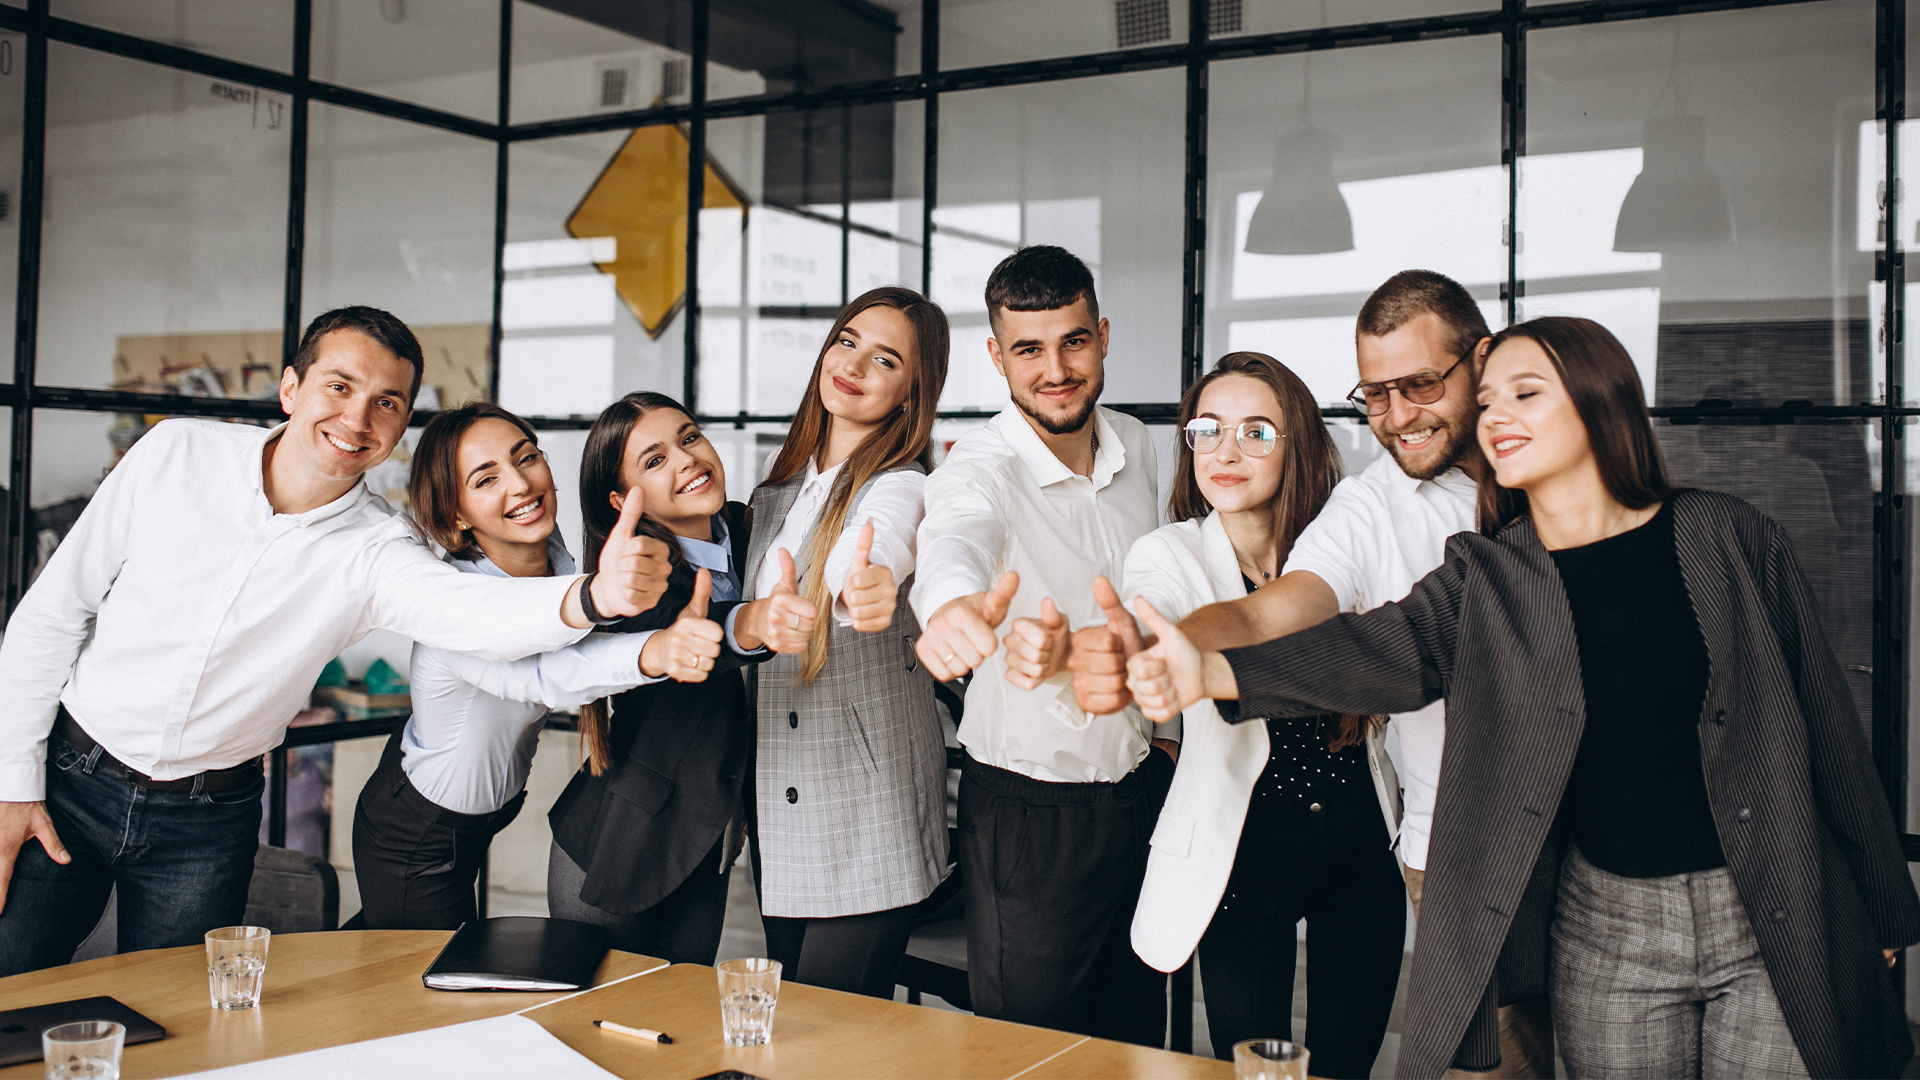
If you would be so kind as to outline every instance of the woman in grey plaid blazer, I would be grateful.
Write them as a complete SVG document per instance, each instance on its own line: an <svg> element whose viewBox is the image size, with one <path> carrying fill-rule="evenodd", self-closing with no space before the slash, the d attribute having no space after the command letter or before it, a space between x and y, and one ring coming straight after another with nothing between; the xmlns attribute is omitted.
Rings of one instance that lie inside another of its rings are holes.
<svg viewBox="0 0 1920 1080"><path fill-rule="evenodd" d="M1150 717L1191 696L1219 698L1228 718L1318 711L1399 712L1445 696L1449 723L1398 1072L1418 1077L1497 1064L1496 1007L1547 988L1563 1058L1571 1076L1898 1076L1913 1047L1887 967L1899 949L1920 940L1920 907L1859 718L1784 530L1745 503L1721 493L1669 490L1633 364L1613 336L1589 320L1548 318L1513 326L1494 338L1481 376L1479 438L1499 484L1483 481L1482 535L1450 539L1445 562L1401 601L1250 648L1202 656L1157 614L1142 612L1163 639L1130 666L1130 684Z"/></svg>
<svg viewBox="0 0 1920 1080"><path fill-rule="evenodd" d="M906 603L933 422L946 371L949 329L941 309L909 289L890 287L869 291L846 305L826 339L785 443L752 499L753 537L746 563L749 599L773 589L796 588L821 611L805 654L774 658L755 673L758 722L753 853L769 952L796 981L891 999L916 904L927 898L946 875L945 752L930 679L915 657L916 623Z"/></svg>

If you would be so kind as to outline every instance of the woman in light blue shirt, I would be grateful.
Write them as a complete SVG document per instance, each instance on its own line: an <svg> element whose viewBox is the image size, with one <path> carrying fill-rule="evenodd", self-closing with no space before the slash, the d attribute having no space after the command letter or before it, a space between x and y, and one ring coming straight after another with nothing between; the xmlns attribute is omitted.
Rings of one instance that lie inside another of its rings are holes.
<svg viewBox="0 0 1920 1080"><path fill-rule="evenodd" d="M360 797L354 820L353 851L363 908L358 924L377 929L451 929L476 916L475 879L491 839L517 816L545 716L550 709L569 708L674 674L691 674L704 650L686 634L671 630L636 634L593 633L574 646L504 664L416 644L409 677L415 713L393 738ZM464 572L507 578L574 574L576 564L555 530L558 506L552 475L531 426L508 411L486 403L440 413L422 432L409 483L410 510L422 533L448 551L448 562Z"/></svg>

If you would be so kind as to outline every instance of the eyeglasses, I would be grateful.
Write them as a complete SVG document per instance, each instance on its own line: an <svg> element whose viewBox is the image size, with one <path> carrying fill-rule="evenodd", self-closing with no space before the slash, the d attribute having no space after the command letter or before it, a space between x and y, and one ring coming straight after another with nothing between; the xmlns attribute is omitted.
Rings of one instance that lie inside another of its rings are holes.
<svg viewBox="0 0 1920 1080"><path fill-rule="evenodd" d="M1251 457L1265 457L1272 453L1282 435L1272 424L1264 421L1242 422L1233 429L1239 450ZM1186 444L1194 451L1200 453L1213 453L1221 444L1225 431L1219 421L1211 418L1197 418L1188 422L1184 428Z"/></svg>
<svg viewBox="0 0 1920 1080"><path fill-rule="evenodd" d="M1405 399L1416 404L1432 404L1441 400L1445 394L1445 381L1456 369L1478 350L1477 343L1457 358L1454 364L1441 374L1421 373L1392 380L1370 383L1360 383L1346 396L1350 403L1370 416L1382 416L1390 409L1390 393L1397 388Z"/></svg>

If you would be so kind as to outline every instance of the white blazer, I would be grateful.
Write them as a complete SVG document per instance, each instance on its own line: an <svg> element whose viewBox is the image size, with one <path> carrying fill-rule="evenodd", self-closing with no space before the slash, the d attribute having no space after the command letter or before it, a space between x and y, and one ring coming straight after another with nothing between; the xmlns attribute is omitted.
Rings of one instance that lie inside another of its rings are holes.
<svg viewBox="0 0 1920 1080"><path fill-rule="evenodd" d="M1182 747L1174 779L1151 841L1152 851L1130 935L1135 952L1154 969L1171 972L1183 965L1195 950L1221 900L1232 869L1251 794L1270 757L1268 726L1255 720L1231 725L1222 721L1212 700L1202 700L1184 711ZM1238 561L1217 512L1202 520L1169 524L1136 541L1125 560L1123 593L1130 607L1133 596L1144 596L1165 616L1174 621L1209 603L1247 596ZM1367 739L1368 760L1390 836L1397 833L1400 808L1397 776L1375 730Z"/></svg>

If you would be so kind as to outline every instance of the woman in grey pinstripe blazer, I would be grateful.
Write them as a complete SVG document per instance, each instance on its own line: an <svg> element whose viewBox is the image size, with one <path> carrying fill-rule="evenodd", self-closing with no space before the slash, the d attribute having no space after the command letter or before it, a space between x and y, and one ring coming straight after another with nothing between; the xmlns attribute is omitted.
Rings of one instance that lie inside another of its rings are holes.
<svg viewBox="0 0 1920 1080"><path fill-rule="evenodd" d="M1617 339L1589 320L1548 318L1517 325L1494 337L1481 379L1479 437L1499 483L1483 487L1483 536L1454 536L1445 562L1400 602L1248 649L1201 655L1156 613L1142 612L1163 640L1130 667L1130 685L1151 717L1198 696L1227 700L1222 715L1274 716L1327 709L1394 713L1445 696L1448 732L1398 1072L1415 1077L1497 1063L1496 1006L1547 986L1564 1059L1572 1076L1897 1076L1913 1048L1886 963L1920 937L1920 908L1856 710L1784 531L1730 495L1668 489L1636 372Z"/></svg>
<svg viewBox="0 0 1920 1080"><path fill-rule="evenodd" d="M821 613L804 654L774 658L754 674L758 718L753 825L755 872L770 955L797 981L890 999L917 903L928 897L948 872L944 749L930 678L915 658L916 623L906 604L933 422L948 363L948 326L941 308L905 287L883 287L857 297L841 311L823 346L785 442L751 501L755 526L746 564L749 599L770 589L784 565L798 567L801 591Z"/></svg>

